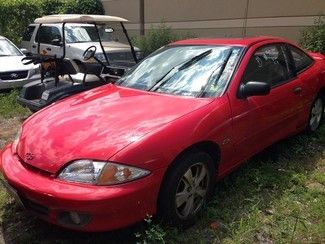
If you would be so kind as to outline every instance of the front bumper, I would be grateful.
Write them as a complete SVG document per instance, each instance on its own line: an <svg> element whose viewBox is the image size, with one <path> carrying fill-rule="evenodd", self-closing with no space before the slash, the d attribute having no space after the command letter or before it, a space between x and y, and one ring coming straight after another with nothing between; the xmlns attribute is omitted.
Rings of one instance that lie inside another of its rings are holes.
<svg viewBox="0 0 325 244"><path fill-rule="evenodd" d="M121 228L135 223L145 219L148 214L151 215L156 212L156 205L160 184L164 171L163 169L152 172L149 176L129 183L113 186L95 186L76 184L59 181L54 176L46 175L42 172L26 167L17 156L12 153L11 147L9 144L0 155L0 168L7 183L16 190L26 208L48 222L68 228L86 231L106 231ZM90 217L86 224L78 225L65 222L61 215L72 212Z"/></svg>

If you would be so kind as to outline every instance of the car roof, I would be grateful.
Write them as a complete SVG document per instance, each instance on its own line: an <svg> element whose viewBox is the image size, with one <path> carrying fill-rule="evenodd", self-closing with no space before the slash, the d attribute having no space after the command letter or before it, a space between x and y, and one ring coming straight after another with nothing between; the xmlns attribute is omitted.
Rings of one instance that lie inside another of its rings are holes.
<svg viewBox="0 0 325 244"><path fill-rule="evenodd" d="M254 37L234 38L214 38L202 39L202 38L183 40L174 42L172 45L223 45L242 46L250 46L260 42L271 40L274 41L284 42L288 42L288 41L284 39L279 37L265 36L260 36L258 37Z"/></svg>
<svg viewBox="0 0 325 244"><path fill-rule="evenodd" d="M109 22L126 22L129 20L119 17L115 16L103 15L89 15L69 14L64 14L60 15L50 15L35 19L34 23L40 24L47 23L90 23L103 24Z"/></svg>
<svg viewBox="0 0 325 244"><path fill-rule="evenodd" d="M5 37L0 35L0 39L7 39Z"/></svg>

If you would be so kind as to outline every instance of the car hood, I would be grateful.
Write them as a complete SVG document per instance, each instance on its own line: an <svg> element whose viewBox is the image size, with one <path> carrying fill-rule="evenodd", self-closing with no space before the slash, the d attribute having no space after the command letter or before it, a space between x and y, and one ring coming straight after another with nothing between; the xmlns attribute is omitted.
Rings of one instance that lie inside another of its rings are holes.
<svg viewBox="0 0 325 244"><path fill-rule="evenodd" d="M0 57L0 72L8 72L15 71L28 70L32 68L34 66L32 65L25 65L20 61L25 57L23 56L3 56L5 57Z"/></svg>
<svg viewBox="0 0 325 244"><path fill-rule="evenodd" d="M77 159L87 159L107 160L116 153L132 143L139 140L146 134L161 128L168 123L209 103L209 99L188 98L158 94L124 88L113 85L107 85L69 98L43 110L34 115L25 122L18 146L18 155L25 162L35 167L55 174L67 163Z"/></svg>

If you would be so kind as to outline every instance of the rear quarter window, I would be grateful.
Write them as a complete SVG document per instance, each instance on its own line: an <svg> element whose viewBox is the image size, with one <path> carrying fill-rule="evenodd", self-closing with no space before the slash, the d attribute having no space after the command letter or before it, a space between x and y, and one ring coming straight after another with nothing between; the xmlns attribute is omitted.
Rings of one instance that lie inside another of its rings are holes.
<svg viewBox="0 0 325 244"><path fill-rule="evenodd" d="M297 73L298 73L306 69L312 65L313 63L313 59L306 54L306 53L299 49L292 46L289 46L289 49L291 53L295 67Z"/></svg>

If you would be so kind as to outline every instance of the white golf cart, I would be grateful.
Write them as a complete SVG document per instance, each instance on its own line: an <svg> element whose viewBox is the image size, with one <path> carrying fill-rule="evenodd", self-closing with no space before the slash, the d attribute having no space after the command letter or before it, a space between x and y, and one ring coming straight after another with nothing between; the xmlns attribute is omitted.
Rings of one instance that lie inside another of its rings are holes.
<svg viewBox="0 0 325 244"><path fill-rule="evenodd" d="M42 67L41 76L40 80L29 83L24 86L18 98L19 103L27 107L32 111L36 111L56 101L74 94L115 81L123 75L126 70L130 68L130 62L125 65L120 62L116 62L108 57L104 47L99 29L104 29L107 34L115 32L118 25L120 28L119 34L124 36L127 41L134 61L133 66L138 62L136 53L124 25L127 20L119 17L103 15L49 15L35 20L35 24L39 24L38 32L40 31L43 25L61 24L62 28L62 38L56 38L51 41L57 44L61 47L62 55L51 55L42 49L42 45L40 42L41 35L37 33L37 53L27 57L22 61L26 64L32 63L36 64L40 63ZM66 57L67 44L66 39L67 32L66 26L76 24L89 24L93 26L93 35L97 35L96 40L99 42L95 46L93 40L84 52L82 62L76 62ZM100 50L100 55L96 55L96 50Z"/></svg>

